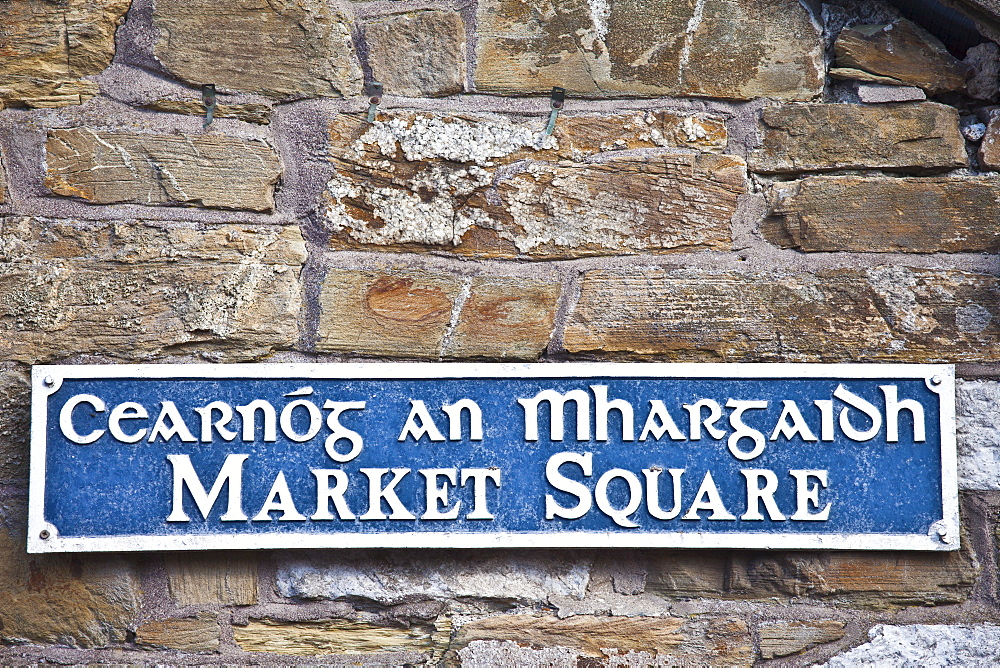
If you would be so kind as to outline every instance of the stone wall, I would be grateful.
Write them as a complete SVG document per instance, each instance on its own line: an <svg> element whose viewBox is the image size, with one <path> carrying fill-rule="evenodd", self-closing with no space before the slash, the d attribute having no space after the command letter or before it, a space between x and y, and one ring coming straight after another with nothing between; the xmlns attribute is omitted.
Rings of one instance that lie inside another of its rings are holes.
<svg viewBox="0 0 1000 668"><path fill-rule="evenodd" d="M984 38L972 48L946 46L889 4L857 0L428 0L350 2L335 0L0 0L0 663L81 663L538 666L783 665L956 661L987 665L1000 654L1000 577L997 567L1000 491L1000 119L996 114L1000 46ZM626 550L444 550L292 551L45 556L25 554L30 364L43 363L347 361L357 359L794 362L944 362L957 364L963 548L954 553ZM1000 36L992 2L956 1L984 36ZM365 82L375 78L386 88L374 123L366 122ZM569 97L551 135L546 135L551 87L564 87ZM204 83L218 89L213 121L205 126Z"/></svg>

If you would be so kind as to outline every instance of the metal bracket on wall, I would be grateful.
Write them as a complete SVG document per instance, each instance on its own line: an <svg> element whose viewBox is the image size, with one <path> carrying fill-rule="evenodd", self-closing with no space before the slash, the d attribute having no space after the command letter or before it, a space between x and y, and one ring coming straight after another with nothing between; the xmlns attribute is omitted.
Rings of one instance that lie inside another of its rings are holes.
<svg viewBox="0 0 1000 668"><path fill-rule="evenodd" d="M213 122L215 109L217 104L217 98L215 84L204 84L201 86L202 94L202 99L206 111L203 126L205 129Z"/></svg>
<svg viewBox="0 0 1000 668"><path fill-rule="evenodd" d="M546 135L551 135L554 131L559 112L563 108L565 101L565 89L558 87L553 87L551 92L550 101L551 110L547 126L544 133Z"/></svg>
<svg viewBox="0 0 1000 668"><path fill-rule="evenodd" d="M369 106L366 120L370 123L374 123L377 114L377 110L383 94L383 87L381 83L376 81L372 81L365 87L365 93L369 98Z"/></svg>

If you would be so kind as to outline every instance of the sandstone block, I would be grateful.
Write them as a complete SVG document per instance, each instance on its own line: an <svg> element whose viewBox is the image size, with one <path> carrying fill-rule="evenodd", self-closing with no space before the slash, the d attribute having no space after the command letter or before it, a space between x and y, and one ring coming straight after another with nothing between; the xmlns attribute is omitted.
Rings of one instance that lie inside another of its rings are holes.
<svg viewBox="0 0 1000 668"><path fill-rule="evenodd" d="M445 617L434 624L411 624L407 627L386 627L348 620L336 619L312 622L285 622L269 619L252 620L245 626L233 626L234 640L242 650L253 652L270 652L294 655L340 654L367 654L385 652L418 652L422 654L438 655L447 645L451 630L450 622Z"/></svg>
<svg viewBox="0 0 1000 668"><path fill-rule="evenodd" d="M89 648L124 642L140 610L140 585L131 562L116 555L26 555L23 526L10 526L14 519L26 517L26 508L7 498L0 507L0 584L0 644L38 643L68 645Z"/></svg>
<svg viewBox="0 0 1000 668"><path fill-rule="evenodd" d="M801 652L820 644L828 643L845 636L845 622L833 620L822 620L820 621L785 621L760 624L759 628L761 657L765 659L787 656Z"/></svg>
<svg viewBox="0 0 1000 668"><path fill-rule="evenodd" d="M938 39L919 26L906 19L901 18L887 25L860 25L842 30L834 45L837 66L857 69L894 78L906 84L917 86L932 94L962 89L971 71L970 67L953 57Z"/></svg>
<svg viewBox="0 0 1000 668"><path fill-rule="evenodd" d="M566 118L553 138L543 135L540 120L533 127L500 116L448 117L401 112L370 127L357 117L339 116L332 129L335 173L325 191L325 223L335 247L426 251L439 249L481 257L567 258L598 254L666 251L683 248L728 248L737 197L746 190L745 164L739 157L663 149L635 155L600 155L602 151L677 145L717 148L725 137L722 123L708 116L682 116L669 112L648 114L632 113L601 119L591 116Z"/></svg>
<svg viewBox="0 0 1000 668"><path fill-rule="evenodd" d="M258 603L258 574L256 561L251 557L222 554L198 554L192 553L167 556L166 563L169 591L175 603L180 606L199 605L252 605Z"/></svg>
<svg viewBox="0 0 1000 668"><path fill-rule="evenodd" d="M466 78L466 30L460 15L456 11L425 10L376 18L365 22L365 37L370 53L369 59L374 78L383 84L385 91L394 95L414 97L451 95L463 92Z"/></svg>
<svg viewBox="0 0 1000 668"><path fill-rule="evenodd" d="M994 407L1000 404L1000 385L995 381L959 381L956 388L956 404L959 483L961 489L982 490L1000 490L1000 417Z"/></svg>
<svg viewBox="0 0 1000 668"><path fill-rule="evenodd" d="M574 651L583 666L589 657L605 660L619 658L629 661L628 665L657 665L666 660L670 665L750 666L755 659L747 624L739 618L725 617L600 617L581 615L560 619L556 617L527 615L499 615L467 623L459 629L451 647L464 659L463 652L474 643L508 641L537 648L566 648Z"/></svg>
<svg viewBox="0 0 1000 668"><path fill-rule="evenodd" d="M151 621L138 626L135 638L136 645L151 649L170 649L188 652L213 652L219 648L219 625L214 615L203 614L194 618Z"/></svg>
<svg viewBox="0 0 1000 668"><path fill-rule="evenodd" d="M1000 357L997 316L1000 312L1000 286L995 276L961 271L880 266L866 270L836 269L811 272L717 273L694 269L634 269L586 271L579 300L566 327L564 339L568 352L632 357L652 356L669 360L758 361L989 361Z"/></svg>
<svg viewBox="0 0 1000 668"><path fill-rule="evenodd" d="M781 173L843 169L903 169L911 171L947 170L967 165L965 142L959 130L959 114L955 108L935 103L910 105L792 104L764 109L763 115L764 133L762 146L754 152L749 162L751 170L767 173Z"/></svg>
<svg viewBox="0 0 1000 668"><path fill-rule="evenodd" d="M392 605L415 600L464 598L489 599L526 604L544 603L550 596L565 596L579 599L585 595L590 573L590 561L573 555L556 556L480 554L457 558L453 555L428 553L418 555L386 553L376 558L323 558L320 554L306 559L290 559L277 567L278 592L284 597L311 600L366 599Z"/></svg>
<svg viewBox="0 0 1000 668"><path fill-rule="evenodd" d="M274 207L273 190L281 174L281 165L277 154L262 142L242 140L213 135L143 135L97 131L84 128L50 130L46 146L48 170L45 185L57 195L77 197L94 204L126 203L147 204L173 204L270 212Z"/></svg>
<svg viewBox="0 0 1000 668"><path fill-rule="evenodd" d="M324 281L320 298L321 309L318 350L357 354L414 357L474 357L524 359L536 359L547 345L552 332L560 285L553 282L480 277L463 281L451 275L422 272L378 272L331 270Z"/></svg>
<svg viewBox="0 0 1000 668"><path fill-rule="evenodd" d="M797 181L776 184L771 194L772 213L762 224L762 234L772 243L805 251L901 252L920 253L945 252L996 252L1000 247L1000 235L994 222L996 197L1000 196L1000 181L992 177L955 177L893 178L844 176L840 177L812 177Z"/></svg>
<svg viewBox="0 0 1000 668"><path fill-rule="evenodd" d="M2 366L0 370L0 484L8 484L14 481L25 482L28 478L28 464L30 421L30 377L26 368Z"/></svg>
<svg viewBox="0 0 1000 668"><path fill-rule="evenodd" d="M271 108L267 105L250 103L242 104L226 104L218 103L213 113L215 118L232 118L259 125L266 125L270 123ZM205 116L205 107L202 102L191 100L170 100L162 99L141 105L145 109L167 113L200 116Z"/></svg>
<svg viewBox="0 0 1000 668"><path fill-rule="evenodd" d="M963 62L970 67L973 73L966 83L966 90L969 96L981 100L994 100L1000 92L1000 46L993 42L988 41L968 49L966 58Z"/></svg>
<svg viewBox="0 0 1000 668"><path fill-rule="evenodd" d="M670 598L693 597L736 599L755 599L775 597L790 599L803 598L865 608L886 608L959 603L967 599L979 573L978 565L966 544L961 551L944 553L827 552L751 553L726 553L708 559L682 552L671 552L650 560L645 592Z"/></svg>
<svg viewBox="0 0 1000 668"><path fill-rule="evenodd" d="M79 104L99 93L98 83L82 78L100 73L110 64L115 50L114 39L115 31L131 4L131 0L66 0L58 3L45 0L20 0L4 3L3 29L0 34L0 109L6 106L52 107Z"/></svg>
<svg viewBox="0 0 1000 668"><path fill-rule="evenodd" d="M9 218L0 220L5 255L0 263L0 358L28 363L56 360L79 354L96 354L131 360L151 360L170 351L207 354L218 360L250 360L279 348L290 348L298 339L298 312L301 301L298 274L306 253L299 229L243 225L222 225L204 232L190 228L165 230L137 223L113 224Z"/></svg>
<svg viewBox="0 0 1000 668"><path fill-rule="evenodd" d="M476 86L479 91L506 94L547 92L554 86L562 86L572 93L589 97L686 95L742 99L762 98L808 100L822 91L824 72L821 40L806 11L799 4L785 0L707 0L697 3L669 0L590 3L574 0L556 0L540 3L526 3L519 0L489 0L478 4Z"/></svg>
<svg viewBox="0 0 1000 668"><path fill-rule="evenodd" d="M208 0L157 0L153 21L160 34L155 56L171 74L193 86L214 82L219 89L253 92L279 98L294 96L347 96L361 94L362 73L351 39L352 13L339 3L322 0L274 0L264 3L247 0L238 0L222 4Z"/></svg>
<svg viewBox="0 0 1000 668"><path fill-rule="evenodd" d="M461 290L461 280L449 275L439 275L422 272L389 273L345 270L332 270L327 272L321 291L318 350L366 355L400 355L418 357L436 357L440 355L451 319L455 301Z"/></svg>
<svg viewBox="0 0 1000 668"><path fill-rule="evenodd" d="M1000 171L1000 115L993 114L990 119L978 153L980 164L983 169L995 171Z"/></svg>

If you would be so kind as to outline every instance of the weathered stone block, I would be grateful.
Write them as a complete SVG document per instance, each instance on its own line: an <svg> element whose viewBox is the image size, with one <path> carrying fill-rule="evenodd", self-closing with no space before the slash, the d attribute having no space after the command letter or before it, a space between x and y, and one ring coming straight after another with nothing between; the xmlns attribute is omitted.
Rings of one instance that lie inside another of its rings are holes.
<svg viewBox="0 0 1000 668"><path fill-rule="evenodd" d="M834 47L837 67L858 69L896 79L904 84L917 86L932 94L958 90L964 87L966 80L972 71L970 67L953 57L938 39L916 24L901 18L888 25L861 25L842 30L836 40Z"/></svg>
<svg viewBox="0 0 1000 668"><path fill-rule="evenodd" d="M298 270L305 257L304 243L297 227L223 225L203 231L188 227L161 229L136 223L126 224L80 223L22 218L0 219L0 235L4 240L0 262L0 358L28 363L56 360L79 354L95 354L132 360L152 359L169 351L207 354L218 360L249 360L277 349L291 347L298 339L298 313L301 302Z"/></svg>
<svg viewBox="0 0 1000 668"><path fill-rule="evenodd" d="M443 355L450 357L476 357L518 359L536 359L545 349L553 331L557 303L561 289L560 283L521 279L510 279L477 277L470 282L468 296L462 305L457 322L451 336L444 346Z"/></svg>
<svg viewBox="0 0 1000 668"><path fill-rule="evenodd" d="M889 85L880 83L871 83L859 82L855 87L859 100L863 103L879 104L905 102L921 102L927 99L926 94L922 89L912 86Z"/></svg>
<svg viewBox="0 0 1000 668"><path fill-rule="evenodd" d="M436 357L440 355L451 319L455 300L461 291L461 282L453 276L414 272L375 272L344 270L330 270L325 277L320 297L321 312L318 333L317 349L363 355L398 355L420 357Z"/></svg>
<svg viewBox="0 0 1000 668"><path fill-rule="evenodd" d="M959 380L956 389L956 404L959 483L961 489L980 490L1000 490L1000 416L994 407L1000 404L1000 383L986 380L966 381Z"/></svg>
<svg viewBox="0 0 1000 668"><path fill-rule="evenodd" d="M742 99L763 98L808 100L822 91L824 72L821 39L803 6L787 0L706 0L694 3L669 0L590 3L579 0L553 0L532 4L519 0L489 0L478 4L476 86L481 92L510 93L546 92L556 85L573 93L590 97L685 95Z"/></svg>
<svg viewBox="0 0 1000 668"><path fill-rule="evenodd" d="M150 621L138 626L135 637L136 644L147 649L170 649L188 652L212 652L218 650L220 630L217 619L212 614L203 614L193 618Z"/></svg>
<svg viewBox="0 0 1000 668"><path fill-rule="evenodd" d="M763 113L764 133L762 146L753 153L749 161L751 170L766 173L782 173L844 169L899 169L918 172L937 170L942 171L968 165L965 143L959 129L959 114L955 108L935 103L909 105L794 104L768 108Z"/></svg>
<svg viewBox="0 0 1000 668"><path fill-rule="evenodd" d="M252 557L227 554L178 554L167 557L166 564L169 591L175 603L180 606L199 605L252 605L258 603L258 578L257 563Z"/></svg>
<svg viewBox="0 0 1000 668"><path fill-rule="evenodd" d="M407 627L388 627L341 619L307 622L285 622L269 619L252 620L245 626L233 626L234 640L241 649L252 652L270 652L294 655L340 654L364 654L386 652L417 652L434 656L439 655L447 645L452 626L447 618L443 618L435 624L411 624Z"/></svg>
<svg viewBox="0 0 1000 668"><path fill-rule="evenodd" d="M278 592L285 597L311 600L366 599L385 604L395 604L417 600L466 598L535 604L546 602L550 596L564 596L579 599L585 595L590 575L590 562L587 558L574 556L491 553L470 555L458 558L451 554L424 553L416 555L391 553L369 558L323 558L321 554L305 559L290 559L277 570Z"/></svg>
<svg viewBox="0 0 1000 668"><path fill-rule="evenodd" d="M952 252L996 252L1000 247L1000 230L995 223L995 203L1000 194L1000 180L992 177L952 177L895 178L846 176L820 176L775 185L771 193L772 213L762 224L762 234L772 243L805 251L908 252L913 253Z"/></svg>
<svg viewBox="0 0 1000 668"><path fill-rule="evenodd" d="M114 33L131 4L131 0L66 0L59 2L44 0L18 0L3 2L3 29L0 34L0 109L6 106L53 107L82 103L98 94L98 83L81 78L98 74L109 65L114 54Z"/></svg>
<svg viewBox="0 0 1000 668"><path fill-rule="evenodd" d="M560 619L555 617L528 615L499 615L464 624L458 631L451 647L464 660L464 653L475 654L474 642L509 641L538 648L567 648L574 651L584 666L586 656L602 659L624 658L630 665L658 665L665 660L671 665L736 666L753 664L754 652L746 623L737 617L600 617L581 615Z"/></svg>
<svg viewBox="0 0 1000 668"><path fill-rule="evenodd" d="M553 282L480 277L463 282L455 276L422 272L381 272L330 270L324 281L320 298L319 350L358 354L415 357L473 357L534 359L545 349L552 331L560 285Z"/></svg>
<svg viewBox="0 0 1000 668"><path fill-rule="evenodd" d="M786 621L763 623L759 627L761 658L768 659L787 656L801 652L820 644L828 643L845 636L845 622L833 620L821 620L819 621Z"/></svg>
<svg viewBox="0 0 1000 668"><path fill-rule="evenodd" d="M981 168L994 171L1000 171L1000 114L993 114L987 126L987 130L982 140L978 154Z"/></svg>
<svg viewBox="0 0 1000 668"><path fill-rule="evenodd" d="M190 85L213 83L220 89L254 92L279 98L291 96L347 96L361 94L362 73L351 39L352 13L335 0L272 0L262 3L251 0L237 0L222 4L208 0L157 0L153 21L160 34L155 55L168 71Z"/></svg>
<svg viewBox="0 0 1000 668"><path fill-rule="evenodd" d="M277 154L263 142L242 140L213 135L142 135L74 128L50 130L46 146L48 171L45 183L55 194L82 198L90 203L182 204L207 207L269 211L274 207L273 190L281 174L281 165Z"/></svg>
<svg viewBox="0 0 1000 668"><path fill-rule="evenodd" d="M27 481L30 425L30 377L26 368L10 367L0 367L0 484Z"/></svg>
<svg viewBox="0 0 1000 668"><path fill-rule="evenodd" d="M959 603L967 599L980 571L967 544L961 551L932 553L838 552L813 553L809 552L770 553L728 552L709 559L683 552L670 552L650 559L645 592L670 598L689 597L740 599L780 598L793 599L803 598L868 608L885 608Z"/></svg>
<svg viewBox="0 0 1000 668"><path fill-rule="evenodd" d="M374 78L383 84L385 91L393 95L414 97L451 95L463 92L466 78L466 37L465 26L458 11L424 10L381 17L367 21L365 25L365 38L369 48L369 58Z"/></svg>
<svg viewBox="0 0 1000 668"><path fill-rule="evenodd" d="M267 105L250 103L240 104L227 104L217 103L213 113L214 118L234 118L246 122L262 125L266 125L270 123L271 108ZM161 99L140 105L142 108L160 112L187 115L204 116L206 112L205 106L201 101L187 100L173 100Z"/></svg>
<svg viewBox="0 0 1000 668"><path fill-rule="evenodd" d="M705 144L714 150L724 138L720 123L707 116L679 116L673 113L625 114L607 118L571 117L558 126L555 137L544 136L540 121L533 128L499 116L447 117L400 112L372 127L356 117L340 115L332 126L334 164L337 171L325 190L325 224L332 234L331 244L340 249L357 247L423 251L445 249L464 255L491 257L563 258L589 255L699 248L729 248L737 197L747 189L744 161L737 157L665 149L634 154L584 157L619 148L649 148L677 143L696 148Z"/></svg>
<svg viewBox="0 0 1000 668"><path fill-rule="evenodd" d="M617 356L648 356L676 360L754 361L988 361L1000 358L1000 287L996 276L961 271L880 266L866 270L846 269L821 270L814 274L776 271L759 273L713 272L695 269L645 269L595 270L584 273L579 301L566 326L564 341L568 352Z"/></svg>
<svg viewBox="0 0 1000 668"><path fill-rule="evenodd" d="M41 643L93 647L124 642L139 610L140 598L139 582L131 562L115 555L26 555L24 528L20 523L26 515L25 506L7 499L0 508L0 644Z"/></svg>

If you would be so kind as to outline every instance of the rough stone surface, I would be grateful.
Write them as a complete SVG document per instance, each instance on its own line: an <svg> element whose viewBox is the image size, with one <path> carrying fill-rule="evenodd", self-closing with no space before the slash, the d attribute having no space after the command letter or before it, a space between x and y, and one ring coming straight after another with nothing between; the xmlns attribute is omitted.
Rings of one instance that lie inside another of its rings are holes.
<svg viewBox="0 0 1000 668"><path fill-rule="evenodd" d="M28 464L30 421L30 376L27 368L10 367L0 367L0 482L26 481L28 477Z"/></svg>
<svg viewBox="0 0 1000 668"><path fill-rule="evenodd" d="M81 103L99 93L98 83L82 77L99 74L110 64L115 51L114 32L131 4L131 0L65 0L61 2L46 0L6 0L0 4L0 11L3 15L3 27L0 34L0 110L7 106L54 107Z"/></svg>
<svg viewBox="0 0 1000 668"><path fill-rule="evenodd" d="M0 644L42 643L66 645L89 648L124 642L138 612L140 595L139 583L130 561L115 555L26 555L23 523L27 511L23 505L4 501L0 508Z"/></svg>
<svg viewBox="0 0 1000 668"><path fill-rule="evenodd" d="M232 224L200 230L187 226L160 228L138 222L108 224L9 217L0 219L0 358L31 363L51 361L79 354L97 354L132 360L149 360L168 353L200 353L218 360L250 360L279 348L291 347L297 340L300 304L299 268L305 258L305 246L298 229Z"/></svg>
<svg viewBox="0 0 1000 668"><path fill-rule="evenodd" d="M263 104L226 104L218 103L213 113L213 118L233 118L243 121L260 125L266 125L270 123L271 108ZM207 113L204 105L201 101L187 100L170 100L162 99L143 104L143 108L155 111L176 114L203 116Z"/></svg>
<svg viewBox="0 0 1000 668"><path fill-rule="evenodd" d="M1000 490L1000 415L996 409L1000 402L1000 385L996 381L982 380L972 381L958 381L956 395L957 432L959 484L961 489L980 490Z"/></svg>
<svg viewBox="0 0 1000 668"><path fill-rule="evenodd" d="M988 123L986 133L982 140L978 154L980 165L984 169L996 171L1000 171L1000 114L992 114Z"/></svg>
<svg viewBox="0 0 1000 668"><path fill-rule="evenodd" d="M461 93L464 89L466 74L466 32L461 16L456 11L425 10L376 18L365 22L365 37L370 53L369 59L374 78L383 84L385 92L394 95L415 97L430 96L443 96Z"/></svg>
<svg viewBox="0 0 1000 668"><path fill-rule="evenodd" d="M749 162L751 170L767 173L781 173L843 169L904 169L910 171L946 170L968 165L965 143L959 129L959 114L955 108L935 103L912 105L792 104L764 109L763 115L764 133L762 146L754 152Z"/></svg>
<svg viewBox="0 0 1000 668"><path fill-rule="evenodd" d="M157 0L153 21L160 34L155 55L169 72L191 86L213 83L221 90L248 91L280 98L291 96L346 96L360 94L362 73L351 39L352 14L336 0L273 0L263 3L252 0L237 0L221 4L210 0Z"/></svg>
<svg viewBox="0 0 1000 668"><path fill-rule="evenodd" d="M761 98L804 100L816 97L822 89L824 73L822 44L818 32L801 4L787 0L705 0L695 3L674 0L602 2L563 0L529 3L518 0L486 0L478 4L477 21L478 37L475 79L477 90L501 94L546 92L558 85L575 94L594 97L627 95L642 96L688 95L741 99Z"/></svg>
<svg viewBox="0 0 1000 668"><path fill-rule="evenodd" d="M1000 312L1000 288L996 276L960 271L936 270L882 265L865 270L837 269L809 273L779 272L761 273L711 272L694 269L633 269L588 271L583 276L581 297L565 329L565 347L569 352L608 356L653 356L671 360L754 361L988 361L1000 358L997 316Z"/></svg>
<svg viewBox="0 0 1000 668"><path fill-rule="evenodd" d="M811 177L798 181L776 184L771 194L772 213L762 224L762 233L766 239L778 245L808 251L901 252L918 253L949 252L996 252L1000 247L1000 231L993 221L996 199L1000 194L1000 181L993 177L956 177L893 178L844 176L840 177Z"/></svg>
<svg viewBox="0 0 1000 668"><path fill-rule="evenodd" d="M475 642L510 641L533 647L572 649L582 660L586 657L615 660L619 658L634 662L626 665L663 665L692 664L708 666L748 666L753 664L754 654L747 624L738 618L716 617L603 617L581 615L560 619L556 617L528 615L500 615L464 624L458 631L450 649L461 656L464 648Z"/></svg>
<svg viewBox="0 0 1000 668"><path fill-rule="evenodd" d="M293 655L339 654L364 654L384 652L418 652L437 656L447 645L452 628L446 618L435 623L411 624L407 627L388 627L341 619L303 622L285 622L268 619L251 620L246 626L234 626L234 640L242 650L253 652L270 652Z"/></svg>
<svg viewBox="0 0 1000 668"><path fill-rule="evenodd" d="M467 298L462 305L457 322L450 338L444 346L443 356L524 359L536 359L546 347L553 330L556 308L561 289L560 283L519 279L483 278L479 277L470 281Z"/></svg>
<svg viewBox="0 0 1000 668"><path fill-rule="evenodd" d="M970 48L963 62L971 68L973 73L966 83L966 91L970 97L986 101L995 100L1000 90L1000 46L993 42L984 42L984 43Z"/></svg>
<svg viewBox="0 0 1000 668"><path fill-rule="evenodd" d="M317 349L363 355L386 354L419 357L436 357L440 355L451 320L455 301L461 292L461 282L457 277L420 272L375 272L344 270L329 270L325 278L320 297L321 314L318 331Z"/></svg>
<svg viewBox="0 0 1000 668"><path fill-rule="evenodd" d="M188 652L213 652L219 648L219 626L215 616L208 614L203 614L194 618L184 619L172 619L147 622L138 626L135 641L141 647L152 649L170 649Z"/></svg>
<svg viewBox="0 0 1000 668"><path fill-rule="evenodd" d="M172 599L178 606L201 605L252 605L258 603L258 573L256 561L251 556L228 554L208 554L184 553L167 557L166 564L169 591Z"/></svg>
<svg viewBox="0 0 1000 668"><path fill-rule="evenodd" d="M840 639L845 635L845 622L833 620L822 620L820 621L787 621L764 623L759 626L761 658L768 659L792 655L821 644Z"/></svg>
<svg viewBox="0 0 1000 668"><path fill-rule="evenodd" d="M962 89L971 71L969 67L952 56L940 41L925 30L906 19L899 19L893 23L882 26L867 25L848 28L840 32L834 46L837 66L857 69L897 79L905 84L917 86L932 94Z"/></svg>
<svg viewBox="0 0 1000 668"><path fill-rule="evenodd" d="M861 102L873 104L908 102L920 102L926 100L926 94L922 89L911 86L896 86L877 83L859 83L856 87L857 94Z"/></svg>
<svg viewBox="0 0 1000 668"><path fill-rule="evenodd" d="M944 553L824 552L755 553L751 552L724 553L698 555L680 551L661 554L650 560L645 592L672 599L694 597L733 599L809 599L850 606L879 609L961 603L967 599L979 573L978 567L966 544L961 551Z"/></svg>
<svg viewBox="0 0 1000 668"><path fill-rule="evenodd" d="M395 604L410 600L457 598L493 599L526 603L545 602L549 596L584 597L589 579L590 560L572 555L545 555L488 553L460 558L450 554L401 555L386 553L377 557L329 559L319 555L279 565L277 576L278 591L282 596L307 600L364 598L386 604Z"/></svg>
<svg viewBox="0 0 1000 668"><path fill-rule="evenodd" d="M859 666L879 666L889 668L901 668L905 666L920 666L930 668L949 666L990 666L995 664L1000 652L1000 627L992 624L964 625L918 625L900 626L876 625L869 633L870 642L838 655L816 668L855 668Z"/></svg>
<svg viewBox="0 0 1000 668"><path fill-rule="evenodd" d="M278 155L264 143L211 135L143 135L74 128L50 130L46 146L48 170L45 183L55 194L80 198L92 204L126 203L149 204L180 204L207 207L269 211L274 208L273 190L282 172Z"/></svg>
<svg viewBox="0 0 1000 668"><path fill-rule="evenodd" d="M474 357L520 359L535 359L546 347L552 332L560 284L545 281L480 277L463 281L455 276L422 272L377 272L330 270L324 281L320 299L321 310L318 350L367 355L377 354L413 357Z"/></svg>
<svg viewBox="0 0 1000 668"><path fill-rule="evenodd" d="M559 123L554 137L544 137L540 121L531 126L498 116L448 117L400 112L372 126L353 116L339 115L333 126L332 159L337 171L325 191L325 222L334 248L375 247L390 250L444 250L480 257L564 258L600 254L698 248L728 248L737 196L746 191L745 163L738 157L672 149L672 144L716 149L724 136L714 118L694 115L682 117L670 112L625 114L609 118L573 117ZM598 154L628 148L650 148L643 152Z"/></svg>

